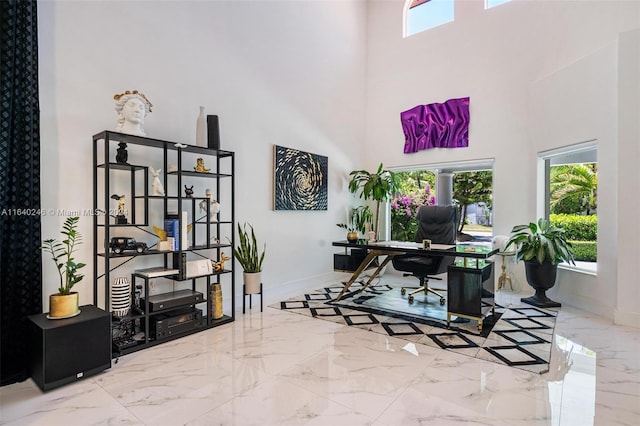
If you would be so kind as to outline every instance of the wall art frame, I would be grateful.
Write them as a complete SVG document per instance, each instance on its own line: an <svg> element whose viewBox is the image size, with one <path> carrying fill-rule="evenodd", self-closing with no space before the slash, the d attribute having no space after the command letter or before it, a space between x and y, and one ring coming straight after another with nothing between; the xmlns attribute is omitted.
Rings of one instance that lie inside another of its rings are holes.
<svg viewBox="0 0 640 426"><path fill-rule="evenodd" d="M274 175L273 192L274 196L273 205L274 210L328 210L328 157L278 145L274 145Z"/></svg>

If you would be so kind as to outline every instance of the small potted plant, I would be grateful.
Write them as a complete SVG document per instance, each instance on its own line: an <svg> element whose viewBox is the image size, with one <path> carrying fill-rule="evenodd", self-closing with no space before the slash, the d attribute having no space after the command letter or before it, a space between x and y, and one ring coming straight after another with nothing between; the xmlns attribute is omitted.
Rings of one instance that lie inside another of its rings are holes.
<svg viewBox="0 0 640 426"><path fill-rule="evenodd" d="M360 198L366 200L371 199L376 202L376 208L374 226L374 239L378 239L380 208L381 202L389 200L397 191L399 185L397 176L392 172L384 169L381 162L376 172L372 173L365 170L357 170L350 173L351 179L349 183L349 191L354 194L360 192Z"/></svg>
<svg viewBox="0 0 640 426"><path fill-rule="evenodd" d="M352 243L357 242L359 234L364 235L366 231L367 224L371 223L373 216L369 206L359 206L359 207L352 209L350 215L348 224L343 223L335 224L339 227L347 230L347 240Z"/></svg>
<svg viewBox="0 0 640 426"><path fill-rule="evenodd" d="M555 283L557 272L558 263L562 261L575 264L570 244L566 239L564 229L551 226L548 220L540 218L537 223L530 223L526 225L513 226L512 235L506 244L505 251L512 245L517 249L516 261L524 261L527 281L536 291L535 295L520 299L526 303L539 307L560 307L561 304L550 299L546 295L546 290L552 288Z"/></svg>
<svg viewBox="0 0 640 426"><path fill-rule="evenodd" d="M41 249L50 254L52 259L56 265L59 275L60 285L56 294L50 295L50 307L49 318L55 319L68 318L79 314L79 296L77 292L71 292L72 287L83 279L83 275L78 271L85 266L85 264L76 262L73 256L77 245L81 244L82 240L81 234L77 230L79 217L68 217L64 222L61 234L65 236L64 240L60 241L53 239L44 240Z"/></svg>
<svg viewBox="0 0 640 426"><path fill-rule="evenodd" d="M257 241L253 226L245 222L243 226L238 223L239 244L234 249L235 258L238 260L244 271L243 276L245 288L245 294L253 294L260 293L262 265L266 251L266 242L264 245L261 254L258 249Z"/></svg>

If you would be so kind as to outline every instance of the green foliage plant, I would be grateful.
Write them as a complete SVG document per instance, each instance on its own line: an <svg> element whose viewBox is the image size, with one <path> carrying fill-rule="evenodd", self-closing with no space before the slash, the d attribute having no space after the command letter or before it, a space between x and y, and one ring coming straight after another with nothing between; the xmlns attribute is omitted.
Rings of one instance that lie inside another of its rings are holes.
<svg viewBox="0 0 640 426"><path fill-rule="evenodd" d="M540 263L548 261L555 265L559 262L564 261L575 265L574 258L571 249L571 245L566 239L564 229L551 226L549 222L545 218L540 218L537 224L532 222L527 225L517 225L512 228L512 235L508 241L505 249L508 249L511 245L515 245L517 250L516 261L529 261L536 260Z"/></svg>
<svg viewBox="0 0 640 426"><path fill-rule="evenodd" d="M77 245L82 244L82 236L77 230L77 226L79 221L79 217L68 217L65 221L61 233L66 238L61 241L50 239L44 240L41 249L50 254L52 259L56 265L59 274L60 284L58 291L59 295L70 295L72 287L83 279L83 275L78 271L87 264L76 262L73 256Z"/></svg>
<svg viewBox="0 0 640 426"><path fill-rule="evenodd" d="M359 206L351 210L349 217L349 223L347 224L344 223L336 224L339 227L345 229L349 232L358 232L363 235L364 235L366 231L366 227L367 223L372 223L373 215L369 207L370 206L362 205L364 206Z"/></svg>
<svg viewBox="0 0 640 426"><path fill-rule="evenodd" d="M376 206L374 226L374 230L376 237L378 234L380 206L381 202L389 200L397 191L399 184L397 178L393 172L384 169L383 165L381 162L376 172L372 173L365 170L357 170L350 173L351 179L348 186L351 193L356 194L360 190L360 198L366 200L371 199L376 202Z"/></svg>
<svg viewBox="0 0 640 426"><path fill-rule="evenodd" d="M391 211L391 239L398 241L413 241L418 228L416 217L418 209L423 205L435 205L436 201L435 197L432 193L431 185L426 184L425 188L409 193L396 194L390 203Z"/></svg>
<svg viewBox="0 0 640 426"><path fill-rule="evenodd" d="M458 204L460 223L459 222L458 232L462 232L464 225L468 223L467 218L467 205L479 202L484 202L490 209L492 204L492 193L493 173L490 169L485 171L461 172L455 174L453 180L453 198Z"/></svg>
<svg viewBox="0 0 640 426"><path fill-rule="evenodd" d="M597 215L565 214L550 214L550 223L553 226L565 229L565 235L568 240L591 241L597 241Z"/></svg>
<svg viewBox="0 0 640 426"><path fill-rule="evenodd" d="M262 271L262 265L266 251L266 242L261 253L258 250L257 241L253 226L245 222L241 228L240 222L238 224L239 244L234 249L234 255L246 273L256 273Z"/></svg>
<svg viewBox="0 0 640 426"><path fill-rule="evenodd" d="M597 262L597 242L593 241L574 241L568 240L571 244L572 249L575 261L593 262Z"/></svg>
<svg viewBox="0 0 640 426"><path fill-rule="evenodd" d="M555 166L551 168L550 175L550 206L553 212L562 213L566 213L567 208L573 209L572 213L578 211L590 215L597 211L597 190L598 184L597 167L597 163L585 163L583 164L575 164Z"/></svg>

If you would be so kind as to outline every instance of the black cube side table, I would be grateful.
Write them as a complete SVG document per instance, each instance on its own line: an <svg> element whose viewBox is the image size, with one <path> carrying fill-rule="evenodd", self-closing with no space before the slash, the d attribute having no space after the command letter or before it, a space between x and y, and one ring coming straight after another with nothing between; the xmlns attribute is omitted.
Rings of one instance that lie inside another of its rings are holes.
<svg viewBox="0 0 640 426"><path fill-rule="evenodd" d="M75 317L64 319L47 319L47 314L40 314L29 316L29 341L31 358L30 363L31 376L34 381L42 390L46 391L100 372L111 367L111 314L92 305L85 305L80 307L81 313Z"/></svg>
<svg viewBox="0 0 640 426"><path fill-rule="evenodd" d="M495 304L484 306L482 300L484 288L482 284L493 276L493 262L487 262L479 260L472 260L473 266L468 266L455 264L448 266L447 283L447 326L449 326L452 315L478 321L478 332L482 332L483 320L490 312L495 316ZM490 284L493 285L493 279Z"/></svg>

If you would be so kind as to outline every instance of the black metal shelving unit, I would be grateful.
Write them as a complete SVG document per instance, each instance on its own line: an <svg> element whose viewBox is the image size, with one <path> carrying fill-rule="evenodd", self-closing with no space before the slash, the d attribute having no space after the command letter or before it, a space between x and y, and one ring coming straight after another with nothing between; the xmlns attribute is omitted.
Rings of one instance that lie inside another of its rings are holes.
<svg viewBox="0 0 640 426"><path fill-rule="evenodd" d="M171 276L147 277L134 271L131 275L131 312L123 317L112 316L112 329L120 330L129 328L131 333L142 337L123 345L114 343L111 350L113 358L235 321L235 276L233 272L235 239L234 227L235 221L234 183L235 155L231 151L211 149L105 130L93 136L93 201L94 305L111 312L110 293L112 273L125 264L133 265L139 256L158 258L157 266L168 268L178 265L179 273ZM110 239L135 229L151 234L149 216L150 209L162 209L164 219L171 214L170 205L177 209L180 230L184 229L181 211L191 210L192 244L187 248L178 242L178 251L160 251L152 247L143 253L128 251L118 254L112 252L109 247ZM192 291L202 292L204 300L151 312L149 305L150 288L149 281L156 278L167 278L179 283L190 282ZM202 325L193 329L184 329L160 339L151 335L149 325L154 316L166 314L176 309L203 307ZM191 182L206 178L215 189L215 198L219 198L224 189L226 205L212 222L208 202L204 218L197 218L196 209L206 197L189 197L182 195L185 179ZM220 259L223 251L230 257L224 269L208 275L187 278L179 259L188 256L203 259ZM117 175L120 189L127 178L130 197L129 213L130 223L117 225L109 209L111 194L115 191L111 175ZM161 161L165 192L164 196L149 194L149 165L136 164L151 160ZM220 284L230 299L230 312L224 312L222 317L215 320L210 296L212 284ZM189 154L208 159L211 169L208 173L185 170L183 160ZM142 147L143 155L131 155L135 161L126 163L116 160L117 147L122 143L127 147ZM144 281L142 296L145 300L136 311L134 306L135 288L138 278ZM170 158L177 163L177 170L168 172ZM99 292L104 290L104 298L100 304ZM204 243L197 240L197 235L204 236ZM225 242L219 240L223 234L229 239Z"/></svg>

